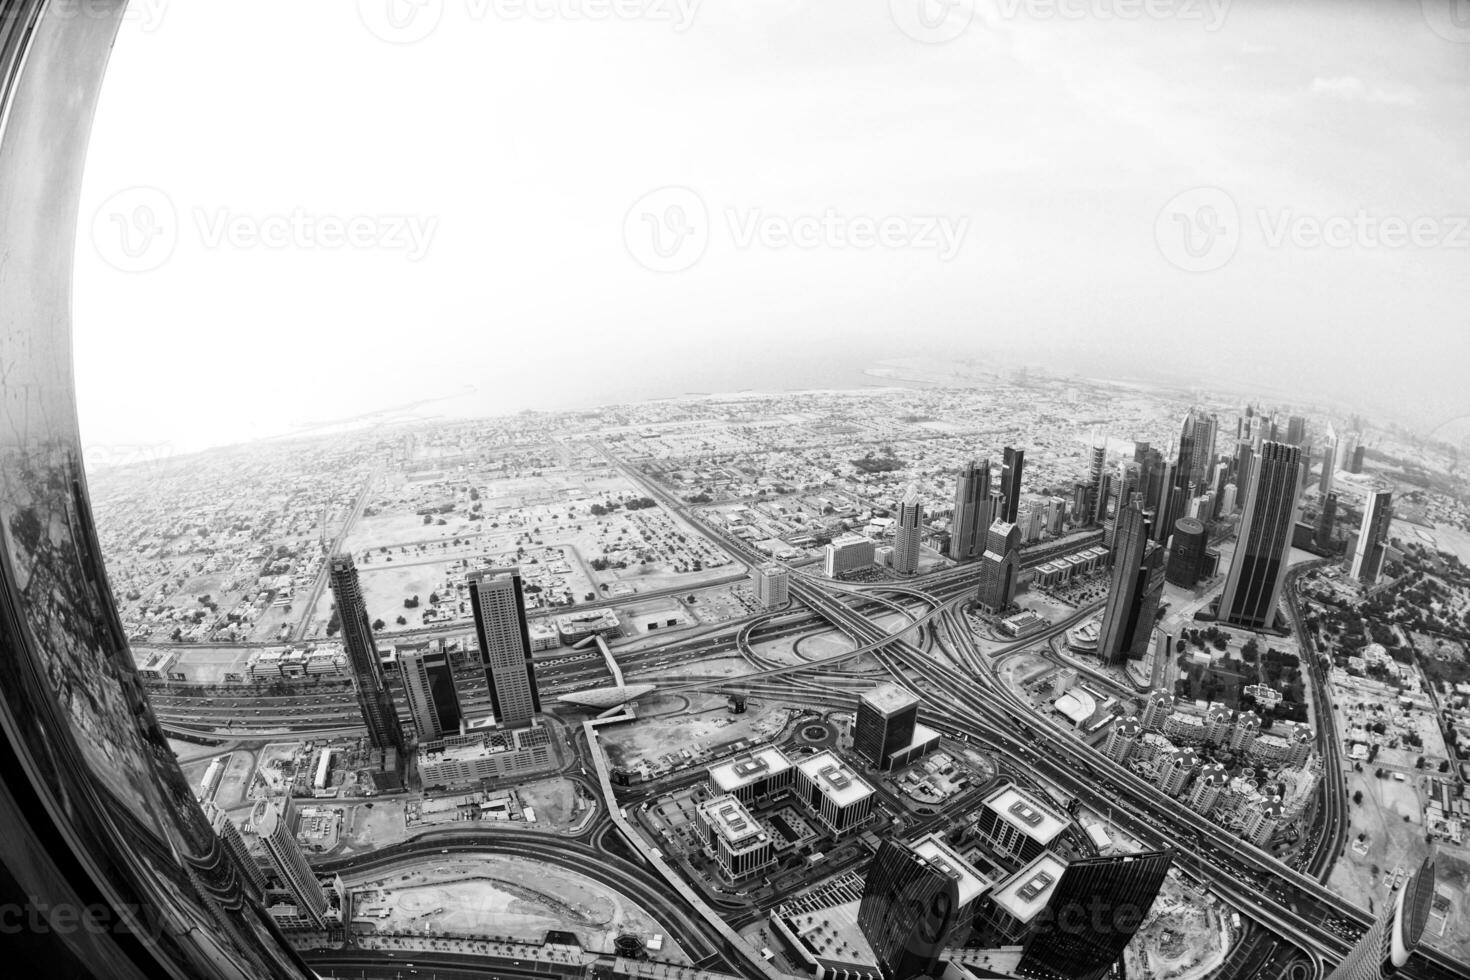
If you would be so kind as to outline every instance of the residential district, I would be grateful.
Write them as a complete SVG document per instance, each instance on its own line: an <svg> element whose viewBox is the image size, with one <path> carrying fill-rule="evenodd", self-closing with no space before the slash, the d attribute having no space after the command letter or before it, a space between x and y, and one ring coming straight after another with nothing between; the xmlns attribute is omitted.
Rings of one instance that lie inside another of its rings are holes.
<svg viewBox="0 0 1470 980"><path fill-rule="evenodd" d="M102 547L139 676L211 823L260 905L322 976L370 958L423 973L471 964L564 976L940 979L1470 976L1470 798L1470 662L1470 501L1457 447L1345 412L1073 378L963 377L896 369L870 389L691 397L597 410L403 425L123 465L91 475Z"/></svg>

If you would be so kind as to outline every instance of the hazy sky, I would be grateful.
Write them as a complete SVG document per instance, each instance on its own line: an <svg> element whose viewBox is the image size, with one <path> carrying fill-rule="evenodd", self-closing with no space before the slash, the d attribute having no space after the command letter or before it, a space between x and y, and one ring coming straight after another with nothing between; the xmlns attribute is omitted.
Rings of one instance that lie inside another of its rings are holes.
<svg viewBox="0 0 1470 980"><path fill-rule="evenodd" d="M199 446L277 433L297 425L452 393L486 411L546 408L725 387L819 385L839 365L934 350L981 358L992 352L1101 373L1137 370L1301 388L1425 424L1470 412L1463 375L1470 362L1470 25L1436 3L1256 3L1197 0L595 0L137 1L114 51L89 158L77 259L77 369L88 441Z"/></svg>

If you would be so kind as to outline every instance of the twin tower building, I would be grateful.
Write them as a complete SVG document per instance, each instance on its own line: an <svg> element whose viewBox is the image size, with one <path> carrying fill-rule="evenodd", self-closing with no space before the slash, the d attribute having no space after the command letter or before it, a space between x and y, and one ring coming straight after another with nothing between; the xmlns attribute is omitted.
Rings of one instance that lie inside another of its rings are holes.
<svg viewBox="0 0 1470 980"><path fill-rule="evenodd" d="M503 729L528 728L541 710L519 567L504 567L472 572L467 578L480 653L496 725ZM403 751L404 738L396 704L386 685L382 665L362 593L358 572L350 555L337 554L331 557L329 575L360 710L373 748ZM445 652L425 646L417 648L410 646L399 649L399 668L414 725L420 740L456 735L464 721L453 673Z"/></svg>
<svg viewBox="0 0 1470 980"><path fill-rule="evenodd" d="M956 492L949 556L960 561L980 559L980 586L978 600L987 609L998 611L1009 605L1015 594L1019 572L1020 529L1017 525L1025 451L1009 446L1004 448L999 485L992 487L991 460L970 461L961 471Z"/></svg>

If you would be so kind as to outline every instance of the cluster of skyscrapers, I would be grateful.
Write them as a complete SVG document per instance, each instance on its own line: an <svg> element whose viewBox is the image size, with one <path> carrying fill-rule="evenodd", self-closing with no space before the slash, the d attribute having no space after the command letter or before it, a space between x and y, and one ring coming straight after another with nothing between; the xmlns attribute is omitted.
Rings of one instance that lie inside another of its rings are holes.
<svg viewBox="0 0 1470 980"><path fill-rule="evenodd" d="M520 570L514 566L472 572L467 578L480 655L496 724L505 729L527 728L542 709L534 669ZM375 749L403 751L404 738L396 704L388 687L352 556L338 554L331 557L329 575L357 697L370 743ZM398 649L399 670L418 742L425 742L459 733L464 721L452 667L443 649L423 644L405 644Z"/></svg>
<svg viewBox="0 0 1470 980"><path fill-rule="evenodd" d="M983 872L936 834L913 841L884 840L867 871L857 920L885 980L941 975L941 955L966 943L1020 951L1013 968L1004 975L1042 980L1098 980L1108 974L1147 915L1165 879L1173 856L1166 851L1063 861L1048 851L1029 860L1016 872L1008 875L991 865Z"/></svg>

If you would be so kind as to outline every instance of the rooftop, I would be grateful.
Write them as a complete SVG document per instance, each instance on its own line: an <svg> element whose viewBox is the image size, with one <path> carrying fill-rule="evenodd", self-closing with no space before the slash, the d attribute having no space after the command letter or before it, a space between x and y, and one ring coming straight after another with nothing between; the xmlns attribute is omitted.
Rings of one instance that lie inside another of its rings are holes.
<svg viewBox="0 0 1470 980"><path fill-rule="evenodd" d="M1093 715L1097 708L1095 699L1088 693L1080 689L1073 689L1060 697L1054 703L1055 709L1064 715L1075 725L1080 725Z"/></svg>
<svg viewBox="0 0 1470 980"><path fill-rule="evenodd" d="M873 788L831 751L826 750L804 760L797 766L803 774L814 782L822 793L838 807L845 807L861 801L874 793Z"/></svg>
<svg viewBox="0 0 1470 980"><path fill-rule="evenodd" d="M734 796L723 795L699 804L699 811L720 837L734 849L763 841L767 836L762 826Z"/></svg>
<svg viewBox="0 0 1470 980"><path fill-rule="evenodd" d="M768 746L718 764L709 768L709 775L722 792L729 793L749 784L790 769L792 763L778 748Z"/></svg>
<svg viewBox="0 0 1470 980"><path fill-rule="evenodd" d="M1045 847L1068 825L1066 820L1049 807L1013 786L1006 786L991 795L984 804L1004 820Z"/></svg>
<svg viewBox="0 0 1470 980"><path fill-rule="evenodd" d="M936 834L930 834L914 842L910 846L915 853L956 881L958 886L958 898L961 905L966 905L981 895L993 884L993 880L983 875L951 848Z"/></svg>
<svg viewBox="0 0 1470 980"><path fill-rule="evenodd" d="M480 728L468 734L450 736L440 741L424 744L419 751L421 761L428 762L479 759L502 753L546 743L551 739L549 731L538 726L514 730Z"/></svg>
<svg viewBox="0 0 1470 980"><path fill-rule="evenodd" d="M1043 854L1016 874L1003 882L991 893L996 904L1022 923L1029 922L1046 907L1051 893L1064 872L1066 865L1052 853L1048 852Z"/></svg>
<svg viewBox="0 0 1470 980"><path fill-rule="evenodd" d="M917 697L894 684L883 684L863 694L860 699L882 714L888 716L917 705L920 701Z"/></svg>
<svg viewBox="0 0 1470 980"><path fill-rule="evenodd" d="M575 627L587 625L603 625L611 627L619 625L619 621L615 611L608 609L602 609L562 615L555 618L559 627Z"/></svg>
<svg viewBox="0 0 1470 980"><path fill-rule="evenodd" d="M570 693L559 696L559 702L581 707L594 708L611 708L640 698L656 690L656 684L632 684L620 687L611 686Z"/></svg>

